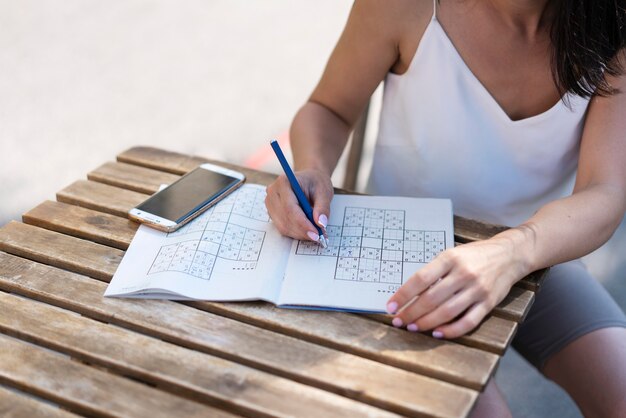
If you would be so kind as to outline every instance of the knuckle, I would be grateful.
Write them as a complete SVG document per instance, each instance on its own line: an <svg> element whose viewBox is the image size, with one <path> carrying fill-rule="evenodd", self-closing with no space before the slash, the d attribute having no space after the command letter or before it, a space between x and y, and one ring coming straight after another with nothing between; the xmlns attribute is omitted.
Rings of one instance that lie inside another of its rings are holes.
<svg viewBox="0 0 626 418"><path fill-rule="evenodd" d="M476 317L466 317L463 321L464 328L466 329L466 332L472 330L478 326L479 322Z"/></svg>
<svg viewBox="0 0 626 418"><path fill-rule="evenodd" d="M479 298L483 299L488 297L489 295L489 289L484 283L478 282L475 284L475 288L476 294Z"/></svg>

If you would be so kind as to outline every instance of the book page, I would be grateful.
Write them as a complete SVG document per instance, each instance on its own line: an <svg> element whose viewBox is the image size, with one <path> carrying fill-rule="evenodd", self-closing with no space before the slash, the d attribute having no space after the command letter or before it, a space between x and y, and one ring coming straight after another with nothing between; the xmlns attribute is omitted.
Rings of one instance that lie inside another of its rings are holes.
<svg viewBox="0 0 626 418"><path fill-rule="evenodd" d="M453 219L451 201L444 199L424 199L396 197L336 195L331 204L331 211L328 228L329 247L324 249L316 243L305 241L293 242L279 301L280 305L294 305L323 306L358 311L384 312L387 301L412 274L436 257L443 250L454 246L453 229Z"/></svg>
<svg viewBox="0 0 626 418"><path fill-rule="evenodd" d="M262 299L274 302L277 298L292 240L281 236L271 223L264 204L265 186L245 184L223 200L175 232L166 233L141 225L106 291L105 296L128 296L150 298L178 298L205 299L217 301Z"/></svg>

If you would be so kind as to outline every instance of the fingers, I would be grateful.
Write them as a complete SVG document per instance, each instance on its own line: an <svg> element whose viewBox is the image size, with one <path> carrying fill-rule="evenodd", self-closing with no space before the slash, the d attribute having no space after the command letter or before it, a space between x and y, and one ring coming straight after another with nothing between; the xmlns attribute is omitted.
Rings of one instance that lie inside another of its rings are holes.
<svg viewBox="0 0 626 418"><path fill-rule="evenodd" d="M477 327L489 312L490 309L485 301L474 305L459 319L451 323L437 327L433 332L433 336L437 338L443 338L450 339L457 338L468 333Z"/></svg>
<svg viewBox="0 0 626 418"><path fill-rule="evenodd" d="M442 254L413 275L389 300L387 304L387 309L388 313L393 314L397 312L414 298L419 295L431 286L439 279L445 276L450 270L451 264L448 258Z"/></svg>
<svg viewBox="0 0 626 418"><path fill-rule="evenodd" d="M297 239L319 241L319 235L317 230L313 224L308 220L302 209L299 205L296 197L285 175L280 175L274 183L267 187L267 194L265 202L269 214L273 222L281 234Z"/></svg>
<svg viewBox="0 0 626 418"><path fill-rule="evenodd" d="M431 330L441 325L449 323L477 302L475 295L467 289L463 289L451 297L433 310L408 323L407 328L410 331L424 331Z"/></svg>
<svg viewBox="0 0 626 418"><path fill-rule="evenodd" d="M330 215L330 205L334 192L331 184L323 185L324 184L319 184L314 187L313 193L311 193L311 197L313 208L313 217L319 226L326 232L326 228L328 224L328 218Z"/></svg>
<svg viewBox="0 0 626 418"><path fill-rule="evenodd" d="M436 320L441 317L445 317L449 321L462 312L462 310L454 309L455 313L452 317L448 311L449 307L448 305L450 300L455 298L457 294L463 289L464 283L451 275L449 275L439 281L422 293L413 302L408 304L397 316L403 324L417 323L418 329L429 329L446 322L443 320L435 323L428 327L432 322L432 318ZM469 300L463 309L467 308L473 300ZM430 321L423 323L426 318L430 318ZM398 320L394 324L402 326ZM416 327L412 327L411 331L416 331ZM431 315L438 314L433 318Z"/></svg>

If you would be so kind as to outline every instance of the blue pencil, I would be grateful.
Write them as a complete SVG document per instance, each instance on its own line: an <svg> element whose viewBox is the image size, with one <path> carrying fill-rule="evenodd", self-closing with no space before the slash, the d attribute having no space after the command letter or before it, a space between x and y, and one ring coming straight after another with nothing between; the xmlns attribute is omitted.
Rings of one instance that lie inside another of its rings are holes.
<svg viewBox="0 0 626 418"><path fill-rule="evenodd" d="M319 236L319 243L324 249L328 246L322 230L317 224L313 218L313 210L285 157L276 139L274 139L270 143L287 177L290 183L292 189L295 194L299 204L303 210L306 216L309 220L317 229Z"/></svg>

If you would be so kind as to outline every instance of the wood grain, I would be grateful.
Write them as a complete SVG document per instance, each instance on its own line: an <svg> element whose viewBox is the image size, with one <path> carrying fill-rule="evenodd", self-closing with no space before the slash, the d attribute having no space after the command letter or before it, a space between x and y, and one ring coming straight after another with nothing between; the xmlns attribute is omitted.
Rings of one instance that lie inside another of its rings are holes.
<svg viewBox="0 0 626 418"><path fill-rule="evenodd" d="M475 389L483 388L497 365L499 357L494 354L460 345L449 341L437 340L425 335L412 333L354 315L341 312L311 311L304 315L298 310L282 309L263 302L241 303L216 303L199 301L187 303L191 306L298 338L375 360L384 363Z"/></svg>
<svg viewBox="0 0 626 418"><path fill-rule="evenodd" d="M124 252L110 247L22 223L13 221L0 228L0 250L13 254L83 274L103 280L109 281L122 259Z"/></svg>
<svg viewBox="0 0 626 418"><path fill-rule="evenodd" d="M26 417L31 418L76 418L78 416L49 404L40 401L30 396L6 389L0 385L0 416L4 418L22 418Z"/></svg>
<svg viewBox="0 0 626 418"><path fill-rule="evenodd" d="M112 186L97 182L84 180L78 180L57 193L56 197L59 202L75 205L102 212L111 214L125 218L128 216L128 211L148 198L149 194L144 194L125 189Z"/></svg>
<svg viewBox="0 0 626 418"><path fill-rule="evenodd" d="M206 162L219 165L242 172L246 175L247 181L266 185L272 182L276 177L276 175L251 169L241 166L220 161L194 156L187 155L150 147L133 147L123 152L117 156L117 161L163 171L180 175L187 173L201 164Z"/></svg>
<svg viewBox="0 0 626 418"><path fill-rule="evenodd" d="M321 416L389 416L385 412L325 391L311 387L212 356L184 348L120 328L85 318L68 311L30 300L0 292L0 303L4 313L0 318L0 330L4 333L71 356L75 358L151 384L170 392L182 394L194 400L246 415L287 416L316 417Z"/></svg>
<svg viewBox="0 0 626 418"><path fill-rule="evenodd" d="M219 417L227 417L232 415L209 406L203 405L97 369L71 360L66 357L0 334L0 381L61 405L76 413L100 417L122 416L127 417L171 417L175 416L196 417L214 416Z"/></svg>
<svg viewBox="0 0 626 418"><path fill-rule="evenodd" d="M439 341L420 334L416 335L384 325L376 326L369 321L345 313L327 312L311 312L303 316L301 312L275 308L268 304L263 304L261 309L258 304L221 304L200 303L193 305L224 315L231 315L239 320L255 322L265 328L270 326L284 333L313 341L422 374L475 389L481 389L487 381L495 367L498 359L495 355L444 341ZM94 277L109 282L121 260L120 251L54 232L15 222L0 229L0 250ZM420 355L397 347L409 347L418 343L429 349ZM321 327L301 324L304 320L324 322L325 328ZM450 361L455 361L456 367L450 367ZM52 241L56 245L47 245ZM382 338L387 333L390 337Z"/></svg>
<svg viewBox="0 0 626 418"><path fill-rule="evenodd" d="M492 312L493 314L502 318L521 323L526 317L531 308L535 298L535 292L520 287L514 286L509 292L509 293L501 303L496 306Z"/></svg>
<svg viewBox="0 0 626 418"><path fill-rule="evenodd" d="M56 202L46 201L23 215L23 221L28 224L84 239L123 250L127 249L135 234L139 225L135 222L112 215L72 205Z"/></svg>
<svg viewBox="0 0 626 418"><path fill-rule="evenodd" d="M161 184L170 184L180 178L180 176L160 171L123 163L118 163L108 162L87 174L88 180L90 180L128 189L137 192L151 194L157 192Z"/></svg>
<svg viewBox="0 0 626 418"><path fill-rule="evenodd" d="M184 347L216 356L378 406L411 415L436 416L465 416L476 398L478 392L382 364L350 354L306 342L212 314L170 301L102 298L106 284L90 278L0 252L0 289L79 313L84 316L130 329Z"/></svg>

